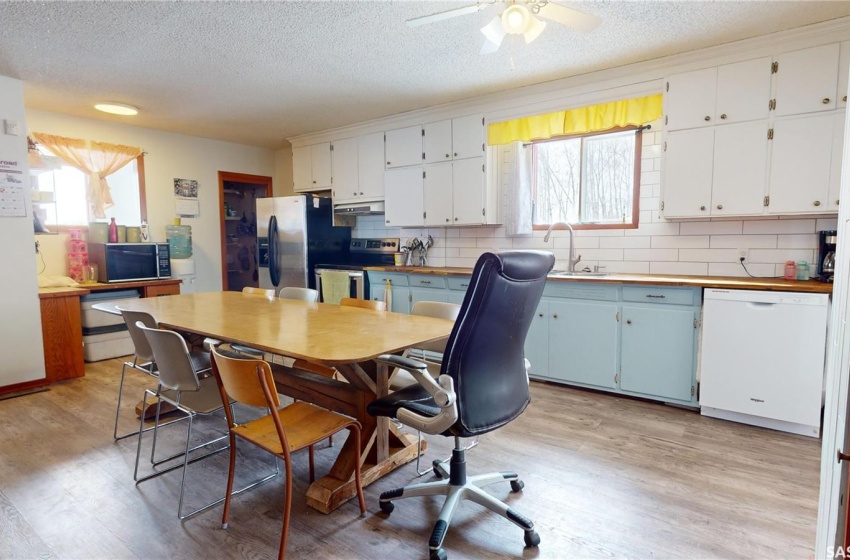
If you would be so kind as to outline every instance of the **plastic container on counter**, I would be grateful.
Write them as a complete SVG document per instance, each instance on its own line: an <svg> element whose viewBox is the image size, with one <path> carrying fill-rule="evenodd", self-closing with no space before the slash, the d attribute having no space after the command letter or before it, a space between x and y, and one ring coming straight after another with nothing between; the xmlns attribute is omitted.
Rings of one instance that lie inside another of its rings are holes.
<svg viewBox="0 0 850 560"><path fill-rule="evenodd" d="M785 264L784 273L783 278L787 280L795 280L797 275L796 262L788 260Z"/></svg>

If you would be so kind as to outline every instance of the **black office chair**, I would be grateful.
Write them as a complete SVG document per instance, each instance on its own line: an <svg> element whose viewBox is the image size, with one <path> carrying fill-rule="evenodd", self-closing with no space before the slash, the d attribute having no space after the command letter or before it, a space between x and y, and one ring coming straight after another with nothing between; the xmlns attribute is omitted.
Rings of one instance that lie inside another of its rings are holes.
<svg viewBox="0 0 850 560"><path fill-rule="evenodd" d="M448 480L417 484L384 492L380 497L380 508L388 514L395 508L391 500L416 496L443 495L447 497L432 533L429 544L431 560L447 558L442 544L454 511L461 499L469 499L501 515L525 531L525 544L533 548L541 542L532 522L480 488L501 481L510 481L512 491L519 492L524 485L515 472L500 472L467 477L464 449L460 440L498 429L520 415L530 402L524 355L524 343L546 281L546 276L555 263L552 253L537 251L509 251L498 254L485 253L478 260L456 322L446 346L439 378L435 380L427 371L427 365L412 359L383 354L378 361L393 367L401 367L413 374L418 383L402 389L369 404L367 409L371 415L392 417L409 426L426 433L453 436L455 440Z"/></svg>

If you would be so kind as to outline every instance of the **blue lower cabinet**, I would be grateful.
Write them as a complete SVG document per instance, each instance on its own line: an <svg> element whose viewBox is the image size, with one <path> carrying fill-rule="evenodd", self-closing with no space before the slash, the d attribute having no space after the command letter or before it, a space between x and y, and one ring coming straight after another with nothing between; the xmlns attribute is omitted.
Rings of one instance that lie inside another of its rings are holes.
<svg viewBox="0 0 850 560"><path fill-rule="evenodd" d="M541 301L538 307L526 338L525 347L525 358L529 360L530 364L530 375L537 377L549 377L549 303Z"/></svg>
<svg viewBox="0 0 850 560"><path fill-rule="evenodd" d="M588 301L575 301L561 302L549 301L549 377L577 384L608 388L616 388L616 379L618 359L618 324L617 319L618 305L614 303L604 303Z"/></svg>
<svg viewBox="0 0 850 560"><path fill-rule="evenodd" d="M690 307L664 306L636 306L624 305L622 309L622 359L620 387L623 391L661 399L690 402L695 400L695 389L696 345L699 310Z"/></svg>
<svg viewBox="0 0 850 560"><path fill-rule="evenodd" d="M383 301L386 290L387 281L388 279L392 290L392 305L390 310L394 312L405 313L410 313L410 298L407 275L368 271L370 285L369 290L369 299Z"/></svg>

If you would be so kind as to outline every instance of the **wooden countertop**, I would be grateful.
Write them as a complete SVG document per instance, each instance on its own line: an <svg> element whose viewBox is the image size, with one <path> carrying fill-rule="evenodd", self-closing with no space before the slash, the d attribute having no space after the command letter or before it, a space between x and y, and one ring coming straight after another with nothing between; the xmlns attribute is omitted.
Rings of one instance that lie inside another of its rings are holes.
<svg viewBox="0 0 850 560"><path fill-rule="evenodd" d="M180 284L183 280L172 278L170 279L122 282L85 284L83 286L93 292L111 290L115 290L128 288L138 288L165 285Z"/></svg>
<svg viewBox="0 0 850 560"><path fill-rule="evenodd" d="M707 288L720 288L750 290L805 292L812 293L832 293L832 283L823 283L816 280L800 281L785 280L781 278L760 278L713 276L670 275L650 274L621 274L613 273L602 276L550 276L548 281L563 282L587 282L611 284L621 284L683 286ZM448 267L414 267L377 266L365 268L367 270L389 272L396 272L404 274L427 274L447 276L467 276L472 274L472 268Z"/></svg>
<svg viewBox="0 0 850 560"><path fill-rule="evenodd" d="M58 298L72 296L83 296L90 293L88 289L80 287L56 287L52 288L39 288L39 298L41 299Z"/></svg>

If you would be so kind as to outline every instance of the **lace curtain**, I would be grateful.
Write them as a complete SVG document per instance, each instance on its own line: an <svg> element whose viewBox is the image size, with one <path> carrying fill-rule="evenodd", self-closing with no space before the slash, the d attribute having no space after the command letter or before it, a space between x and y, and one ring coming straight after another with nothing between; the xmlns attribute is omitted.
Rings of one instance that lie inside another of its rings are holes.
<svg viewBox="0 0 850 560"><path fill-rule="evenodd" d="M31 133L35 140L65 162L84 173L88 179L87 192L90 215L96 218L106 218L105 209L114 205L109 186L106 178L143 154L142 148L58 136L35 132Z"/></svg>

